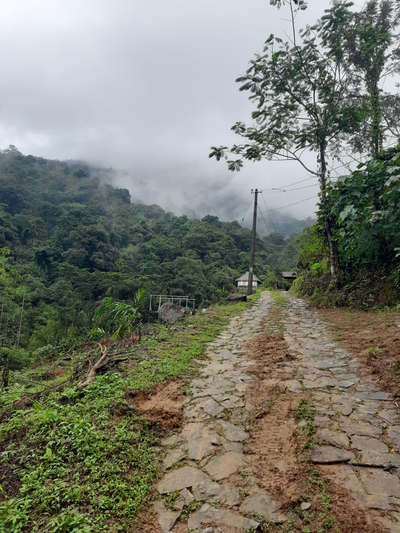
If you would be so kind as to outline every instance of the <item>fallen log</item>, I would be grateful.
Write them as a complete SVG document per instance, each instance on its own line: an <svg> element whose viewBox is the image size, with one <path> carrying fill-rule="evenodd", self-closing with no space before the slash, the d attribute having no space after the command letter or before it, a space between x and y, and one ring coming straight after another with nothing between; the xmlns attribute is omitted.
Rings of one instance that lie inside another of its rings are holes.
<svg viewBox="0 0 400 533"><path fill-rule="evenodd" d="M78 383L77 388L81 390L86 387L93 382L96 376L96 371L109 361L108 360L107 352L109 344L99 342L98 344L100 348L101 352L101 356L98 360L94 365L90 366L87 374L86 379Z"/></svg>

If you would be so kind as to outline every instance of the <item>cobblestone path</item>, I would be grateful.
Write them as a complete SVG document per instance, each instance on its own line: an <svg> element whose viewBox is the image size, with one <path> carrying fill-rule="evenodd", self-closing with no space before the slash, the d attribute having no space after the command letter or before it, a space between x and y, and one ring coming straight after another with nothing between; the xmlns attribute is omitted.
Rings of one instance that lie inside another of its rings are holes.
<svg viewBox="0 0 400 533"><path fill-rule="evenodd" d="M336 346L331 340L326 328L316 313L308 310L304 301L290 297L286 320L286 339L292 352L296 357L296 379L290 386L295 390L306 388L311 391L317 414L315 423L318 428L315 439L318 444L311 456L312 461L319 465L323 473L348 490L362 508L366 509L382 527L382 531L400 532L400 469L400 420L397 407L390 394L382 391L369 376L363 375L356 358Z"/></svg>
<svg viewBox="0 0 400 533"><path fill-rule="evenodd" d="M244 356L243 347L249 339L263 332L271 303L270 295L264 292L258 302L232 321L220 336L209 345L206 362L197 378L192 381L184 410L185 422L181 431L162 441L166 454L164 465L165 472L157 487L160 497L154 505L161 531L216 533L255 531L261 519L272 524L284 523L291 517L282 511L280 503L253 481L250 491L242 492L232 481L232 477L245 469L250 459L244 446L248 438L249 406L245 405L245 392L256 377L248 372L253 363ZM365 512L381 525L380 531L400 532L399 512L400 494L399 466L400 428L396 407L390 395L377 389L372 380L360 374L356 360L332 342L325 326L316 313L307 309L304 301L288 296L285 320L285 339L294 358L283 364L278 373L280 386L293 395L310 394L316 409L316 444L309 459L317 465L325 476L347 490Z"/></svg>

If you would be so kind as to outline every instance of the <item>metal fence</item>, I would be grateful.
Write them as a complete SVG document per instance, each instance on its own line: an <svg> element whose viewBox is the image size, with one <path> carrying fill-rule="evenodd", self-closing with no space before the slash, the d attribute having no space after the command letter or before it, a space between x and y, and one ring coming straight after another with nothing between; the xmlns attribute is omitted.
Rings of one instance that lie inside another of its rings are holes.
<svg viewBox="0 0 400 533"><path fill-rule="evenodd" d="M162 305L167 302L175 304L185 308L185 309L190 311L194 311L195 307L195 299L188 296L161 295L150 295L149 307L149 311L152 312L157 313Z"/></svg>

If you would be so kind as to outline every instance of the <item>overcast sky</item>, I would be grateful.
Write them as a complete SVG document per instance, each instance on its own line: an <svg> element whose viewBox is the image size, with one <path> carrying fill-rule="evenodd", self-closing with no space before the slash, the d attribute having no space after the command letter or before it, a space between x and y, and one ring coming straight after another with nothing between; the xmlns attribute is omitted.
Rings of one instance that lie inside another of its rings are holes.
<svg viewBox="0 0 400 533"><path fill-rule="evenodd" d="M122 170L119 184L130 189L133 197L177 211L192 209L201 214L208 212L228 218L241 217L251 202L250 187L259 187L264 190L262 206L278 208L317 195L317 187L284 193L268 190L307 178L307 174L298 165L281 162L248 163L239 174L230 174L224 165L208 159L209 146L238 141L229 129L236 120L247 120L251 110L245 93L240 93L234 79L243 73L254 53L259 51L270 32L286 36L290 30L286 10L277 10L263 0L4 0L0 21L1 88L0 109L0 147L14 144L24 153L59 159L81 159ZM298 18L301 25L314 21L329 4L329 0L311 0L312 6ZM309 216L313 211L316 201L311 199L283 209L299 216ZM313 185L311 179L298 187Z"/></svg>

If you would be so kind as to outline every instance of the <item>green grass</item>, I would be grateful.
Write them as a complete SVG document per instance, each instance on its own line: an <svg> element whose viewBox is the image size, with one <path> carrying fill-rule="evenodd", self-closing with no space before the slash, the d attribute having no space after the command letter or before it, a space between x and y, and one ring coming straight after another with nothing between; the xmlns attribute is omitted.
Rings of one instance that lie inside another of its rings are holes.
<svg viewBox="0 0 400 533"><path fill-rule="evenodd" d="M305 400L301 400L299 404L296 408L296 419L306 422L301 432L305 435L306 440L303 446L303 450L309 449L313 447L313 439L315 431L315 427L314 422L316 410L314 406L308 404Z"/></svg>
<svg viewBox="0 0 400 533"><path fill-rule="evenodd" d="M307 491L309 498L314 500L314 506L312 510L304 512L300 512L302 515L304 526L302 530L305 533L339 533L340 529L336 517L333 512L331 498L327 490L326 483L321 477L319 471L316 469L311 472L307 480Z"/></svg>
<svg viewBox="0 0 400 533"><path fill-rule="evenodd" d="M268 321L267 326L267 331L270 335L279 337L280 338L284 338L285 330L285 322L284 318L285 312L287 305L287 298L282 291L274 290L270 292L272 299L272 307L270 312Z"/></svg>
<svg viewBox="0 0 400 533"><path fill-rule="evenodd" d="M145 337L122 372L105 372L82 392L77 390L76 381L66 383L76 363L85 359L88 354L83 352L74 355L64 378L57 378L62 389L41 395L30 408L13 412L0 426L0 500L0 532L15 533L26 531L49 533L62 532L84 533L89 532L130 531L137 520L141 510L151 498L153 487L159 473L159 455L155 448L163 434L156 424L137 415L127 399L127 390L149 390L158 384L182 376L189 378L196 372L196 361L203 359L206 346L227 324L230 318L252 304L258 298L259 292L248 301L218 306L203 315L196 315L173 327L158 326L150 337ZM8 406L28 390L44 390L50 382L31 385L33 371L28 371L14 374L12 388L0 398L2 406Z"/></svg>
<svg viewBox="0 0 400 533"><path fill-rule="evenodd" d="M287 299L285 295L281 292L283 291L274 290L270 292L272 293L271 294L274 304L281 307L286 307L287 303Z"/></svg>

